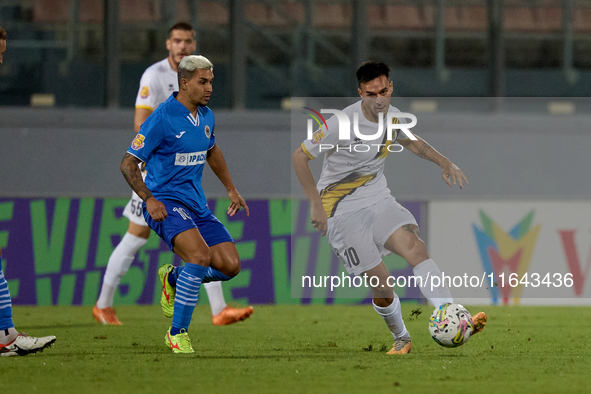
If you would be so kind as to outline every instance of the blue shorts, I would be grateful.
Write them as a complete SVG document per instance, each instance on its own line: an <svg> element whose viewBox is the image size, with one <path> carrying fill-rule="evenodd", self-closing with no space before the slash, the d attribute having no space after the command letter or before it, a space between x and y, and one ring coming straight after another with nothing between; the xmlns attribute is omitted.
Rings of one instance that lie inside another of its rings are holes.
<svg viewBox="0 0 591 394"><path fill-rule="evenodd" d="M163 199L158 200L165 205L168 216L164 221L157 222L152 219L147 210L144 201L143 208L144 217L149 227L153 230L164 240L171 250L173 250L172 241L176 235L190 229L197 228L205 241L209 247L225 242L235 242L225 227L209 210L205 216L201 217L192 210L178 201Z"/></svg>

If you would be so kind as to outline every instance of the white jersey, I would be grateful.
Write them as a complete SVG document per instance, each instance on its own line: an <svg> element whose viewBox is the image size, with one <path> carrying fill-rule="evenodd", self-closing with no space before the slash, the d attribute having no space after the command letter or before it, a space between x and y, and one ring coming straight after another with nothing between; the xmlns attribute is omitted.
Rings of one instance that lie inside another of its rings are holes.
<svg viewBox="0 0 591 394"><path fill-rule="evenodd" d="M387 140L385 121L382 140L364 141L355 137L353 130L354 113L358 113L358 120L359 132L364 135L374 135L378 129L378 124L367 120L363 114L360 100L342 110L350 118L351 140L339 140L339 124L336 116L329 118L323 126L315 132L312 139L304 141L301 145L303 151L312 159L316 158L322 153L326 153L320 178L317 184L317 188L321 197L328 218L357 211L390 197L390 191L387 186L387 182L383 172L386 158L390 152L387 148L395 142ZM395 140L409 138L403 133L399 133L397 129ZM393 122L403 124L407 123L403 117ZM397 108L390 106L388 113L393 112L400 112ZM362 149L356 146L361 144L367 145ZM367 152L363 152L367 147L371 148ZM332 144L334 148L328 149ZM381 143L380 147L374 146Z"/></svg>
<svg viewBox="0 0 591 394"><path fill-rule="evenodd" d="M140 88L137 95L135 107L146 109L153 111L161 104L167 100L174 91L178 91L178 83L177 72L171 68L168 58L154 64L146 69L141 78L140 84Z"/></svg>
<svg viewBox="0 0 591 394"><path fill-rule="evenodd" d="M158 106L166 101L174 91L178 91L178 84L177 73L171 67L167 58L152 65L146 69L141 78L140 84L135 107L154 111ZM143 214L142 201L136 193L132 191L132 197L125 208L123 214L131 221L141 226L148 226L144 219ZM147 174L144 168L141 173L144 180ZM144 167L144 163L139 164L140 170Z"/></svg>

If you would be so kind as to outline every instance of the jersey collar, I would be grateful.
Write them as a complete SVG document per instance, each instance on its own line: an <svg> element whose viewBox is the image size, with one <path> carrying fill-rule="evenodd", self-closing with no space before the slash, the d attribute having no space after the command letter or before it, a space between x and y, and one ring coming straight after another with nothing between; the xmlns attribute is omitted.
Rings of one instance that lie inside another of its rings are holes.
<svg viewBox="0 0 591 394"><path fill-rule="evenodd" d="M174 101L174 105L181 111L185 111L184 112L191 122L194 126L199 126L200 122L200 107L198 107L197 116L196 118L192 115L190 111L181 103L176 99L177 96L179 92L178 91L174 91L169 99L170 100Z"/></svg>

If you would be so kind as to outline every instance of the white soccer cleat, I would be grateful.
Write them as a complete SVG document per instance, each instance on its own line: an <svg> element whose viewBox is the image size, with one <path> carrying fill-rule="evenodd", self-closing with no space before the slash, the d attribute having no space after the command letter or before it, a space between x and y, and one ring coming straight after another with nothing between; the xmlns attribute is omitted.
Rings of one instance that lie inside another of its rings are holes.
<svg viewBox="0 0 591 394"><path fill-rule="evenodd" d="M32 337L28 336L24 333L20 333L13 342L0 348L0 356L22 356L41 351L51 346L56 340L56 336L36 337Z"/></svg>

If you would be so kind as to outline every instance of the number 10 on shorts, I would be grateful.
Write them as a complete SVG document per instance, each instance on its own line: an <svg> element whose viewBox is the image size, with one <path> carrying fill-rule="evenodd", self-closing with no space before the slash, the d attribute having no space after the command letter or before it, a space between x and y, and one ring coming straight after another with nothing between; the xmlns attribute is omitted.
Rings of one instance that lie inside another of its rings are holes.
<svg viewBox="0 0 591 394"><path fill-rule="evenodd" d="M353 247L349 247L351 248L345 248L344 252L348 265L349 263L349 267L356 266L358 266L360 263L359 257L358 257L357 253Z"/></svg>

